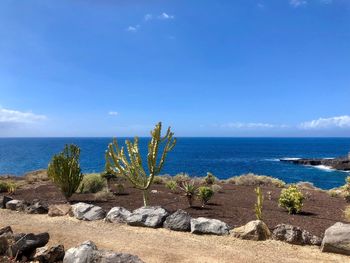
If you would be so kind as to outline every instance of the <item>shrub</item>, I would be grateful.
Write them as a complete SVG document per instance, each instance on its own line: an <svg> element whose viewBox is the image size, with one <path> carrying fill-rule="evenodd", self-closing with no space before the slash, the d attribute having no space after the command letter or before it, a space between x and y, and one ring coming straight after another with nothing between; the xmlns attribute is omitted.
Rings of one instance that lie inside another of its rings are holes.
<svg viewBox="0 0 350 263"><path fill-rule="evenodd" d="M184 191L185 195L186 196L190 207L192 207L193 202L193 198L195 195L197 191L197 189L194 183L194 181L190 181L192 182L184 182L180 187L181 190Z"/></svg>
<svg viewBox="0 0 350 263"><path fill-rule="evenodd" d="M344 197L347 202L350 202L350 176L349 176L347 177L346 178L346 183L344 187L345 193Z"/></svg>
<svg viewBox="0 0 350 263"><path fill-rule="evenodd" d="M100 191L106 186L106 182L102 177L101 175L96 173L91 173L93 174L86 174L83 179L81 183L79 188L81 193L96 193Z"/></svg>
<svg viewBox="0 0 350 263"><path fill-rule="evenodd" d="M211 187L211 189L215 192L213 193L217 193L222 192L222 186L221 186L217 184L213 184Z"/></svg>
<svg viewBox="0 0 350 263"><path fill-rule="evenodd" d="M302 209L303 205L304 196L303 195L298 189L295 185L290 185L287 189L283 189L279 198L279 206L284 208L288 210L289 214L293 214L300 213Z"/></svg>
<svg viewBox="0 0 350 263"><path fill-rule="evenodd" d="M176 175L175 175L173 179L175 180L177 184L181 184L182 183L190 180L190 178L188 174L184 173L180 173Z"/></svg>
<svg viewBox="0 0 350 263"><path fill-rule="evenodd" d="M35 182L46 181L50 180L49 179L46 170L39 170L31 172L25 174L24 178L27 183L31 184Z"/></svg>
<svg viewBox="0 0 350 263"><path fill-rule="evenodd" d="M5 192L9 191L8 190L8 184L9 183L0 181L0 193Z"/></svg>
<svg viewBox="0 0 350 263"><path fill-rule="evenodd" d="M209 185L213 185L216 181L217 179L212 173L208 172L206 177L204 179L206 184Z"/></svg>
<svg viewBox="0 0 350 263"><path fill-rule="evenodd" d="M108 199L114 198L113 193L109 192L104 190L105 191L100 191L94 194L95 201L108 201Z"/></svg>
<svg viewBox="0 0 350 263"><path fill-rule="evenodd" d="M173 192L175 192L178 186L177 182L173 180L169 180L171 181L166 182L165 187L169 189Z"/></svg>
<svg viewBox="0 0 350 263"><path fill-rule="evenodd" d="M121 195L125 194L125 188L123 184L122 183L118 183L114 185L115 191L114 193L117 195Z"/></svg>
<svg viewBox="0 0 350 263"><path fill-rule="evenodd" d="M262 220L262 216L263 202L263 197L262 192L260 187L256 187L258 188L255 188L255 192L257 197L257 201L255 205L255 212L257 220Z"/></svg>
<svg viewBox="0 0 350 263"><path fill-rule="evenodd" d="M0 193L5 192L10 193L8 194L13 194L16 190L17 189L17 185L16 183L11 181L7 182L4 181L0 181Z"/></svg>
<svg viewBox="0 0 350 263"><path fill-rule="evenodd" d="M161 176L155 176L153 180L154 185L155 184L158 184L159 185L164 183L164 178Z"/></svg>
<svg viewBox="0 0 350 263"><path fill-rule="evenodd" d="M198 197L199 199L202 203L202 207L204 207L213 196L214 195L214 191L209 187L205 186L202 186L198 188Z"/></svg>
<svg viewBox="0 0 350 263"><path fill-rule="evenodd" d="M47 172L48 176L60 189L66 198L71 197L73 193L75 193L79 186L83 178L81 171L79 162L80 150L76 145L65 145L64 149L61 153L54 155L51 161L48 166L48 170Z"/></svg>
<svg viewBox="0 0 350 263"><path fill-rule="evenodd" d="M275 186L281 188L285 186L286 184L285 182L279 179L267 176L256 175L252 173L249 173L244 175L232 177L226 180L226 182L231 183L238 185L253 186Z"/></svg>

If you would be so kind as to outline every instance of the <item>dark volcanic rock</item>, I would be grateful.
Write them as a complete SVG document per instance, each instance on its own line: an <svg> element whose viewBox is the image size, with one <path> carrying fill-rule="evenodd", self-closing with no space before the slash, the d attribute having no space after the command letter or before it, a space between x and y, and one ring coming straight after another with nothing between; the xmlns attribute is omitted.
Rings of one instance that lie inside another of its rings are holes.
<svg viewBox="0 0 350 263"><path fill-rule="evenodd" d="M280 159L280 161L285 162L302 165L316 166L323 165L337 170L350 171L350 159L347 155L346 157L340 157L332 159L315 159L313 158L309 159L305 158L297 159L290 158Z"/></svg>
<svg viewBox="0 0 350 263"><path fill-rule="evenodd" d="M300 245L315 245L320 246L322 241L322 239L316 236L310 234L309 232L298 227L286 224L279 224L273 229L272 236L273 239L283 241L291 244Z"/></svg>
<svg viewBox="0 0 350 263"><path fill-rule="evenodd" d="M164 223L164 227L175 231L190 231L191 227L191 217L186 211L179 209L174 213L166 218L165 222Z"/></svg>
<svg viewBox="0 0 350 263"><path fill-rule="evenodd" d="M35 256L34 254L33 260L42 263L50 263L59 262L63 261L65 254L64 246L62 245L57 245L49 248L47 247L37 248L36 251Z"/></svg>
<svg viewBox="0 0 350 263"><path fill-rule="evenodd" d="M7 201L8 202L13 200L12 198L7 196L2 196L4 197L0 197L0 208L6 208Z"/></svg>
<svg viewBox="0 0 350 263"><path fill-rule="evenodd" d="M45 246L48 243L49 239L49 234L47 233L41 233L36 235L31 233L29 234L22 234L14 235L15 242L16 243L11 246L12 257L13 256L17 255L17 259L22 259L20 258L24 257L28 259L34 253L37 248Z"/></svg>

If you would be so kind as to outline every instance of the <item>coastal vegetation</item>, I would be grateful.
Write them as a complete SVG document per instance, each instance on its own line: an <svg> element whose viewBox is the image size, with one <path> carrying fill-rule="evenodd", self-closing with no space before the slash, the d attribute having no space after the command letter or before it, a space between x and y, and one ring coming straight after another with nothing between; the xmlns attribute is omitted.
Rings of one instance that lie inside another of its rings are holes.
<svg viewBox="0 0 350 263"><path fill-rule="evenodd" d="M176 181L174 180L170 180L165 183L165 187L172 191L172 192L176 192L176 191L178 187L178 185Z"/></svg>
<svg viewBox="0 0 350 263"><path fill-rule="evenodd" d="M202 207L206 207L205 206L213 196L214 195L214 191L209 187L205 186L200 186L198 189L198 197L202 204Z"/></svg>
<svg viewBox="0 0 350 263"><path fill-rule="evenodd" d="M263 216L262 217L263 207L263 196L262 191L260 187L258 187L254 189L254 190L257 196L257 200L255 204L255 211L256 219L258 220L262 220Z"/></svg>
<svg viewBox="0 0 350 263"><path fill-rule="evenodd" d="M279 198L278 202L280 207L284 208L288 210L289 214L296 214L301 212L303 205L304 196L303 195L296 185L290 185L287 189L283 189Z"/></svg>
<svg viewBox="0 0 350 263"><path fill-rule="evenodd" d="M78 146L74 145L65 145L64 149L61 153L54 155L50 163L49 163L47 172L48 176L60 189L64 195L67 199L73 195L76 192L80 185L82 181L84 176L81 172L80 163L79 165L80 150Z"/></svg>
<svg viewBox="0 0 350 263"><path fill-rule="evenodd" d="M97 173L92 173L90 174L85 174L81 183L80 182L79 191L81 193L96 193L103 190L107 186L107 180L102 177L101 174Z"/></svg>
<svg viewBox="0 0 350 263"><path fill-rule="evenodd" d="M148 145L147 166L148 164L148 175L142 163L142 158L139 149L139 141L138 137L135 137L134 142L127 140L125 141L129 158L125 155L124 148L119 146L115 138L112 143L110 143L106 152L106 170L109 171L117 176L122 175L130 181L135 187L143 192L143 198L144 206L149 205L149 189L153 182L154 177L160 174L166 159L167 155L174 147L176 143L176 139L172 137L174 134L169 127L164 137L161 136L162 125L160 121L151 132L151 139ZM162 143L164 143L163 150L158 163L158 154Z"/></svg>
<svg viewBox="0 0 350 263"><path fill-rule="evenodd" d="M187 199L190 208L191 207L193 206L193 199L197 192L197 186L196 188L195 184L193 180L188 182L183 182L180 188L184 193Z"/></svg>
<svg viewBox="0 0 350 263"><path fill-rule="evenodd" d="M246 185L259 186L257 185L264 186L275 186L281 188L285 186L286 184L285 182L279 179L268 176L258 175L252 173L248 173L240 176L231 177L231 178L224 180L227 182L238 185Z"/></svg>

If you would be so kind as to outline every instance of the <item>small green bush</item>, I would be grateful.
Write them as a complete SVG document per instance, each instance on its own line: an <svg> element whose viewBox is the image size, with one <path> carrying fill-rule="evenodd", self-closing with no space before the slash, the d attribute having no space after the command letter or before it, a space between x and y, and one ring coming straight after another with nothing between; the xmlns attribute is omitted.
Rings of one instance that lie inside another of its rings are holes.
<svg viewBox="0 0 350 263"><path fill-rule="evenodd" d="M202 203L202 207L204 207L213 196L214 195L214 191L209 187L205 186L202 186L198 188L198 197L199 199Z"/></svg>
<svg viewBox="0 0 350 263"><path fill-rule="evenodd" d="M216 181L217 179L212 173L208 172L206 177L204 179L206 184L209 185L213 185Z"/></svg>
<svg viewBox="0 0 350 263"><path fill-rule="evenodd" d="M16 190L17 188L17 184L15 182L9 181L11 182L0 181L0 193L5 192L10 193L8 194L13 194Z"/></svg>
<svg viewBox="0 0 350 263"><path fill-rule="evenodd" d="M288 210L289 214L293 214L300 213L302 209L303 205L304 196L303 195L298 189L296 185L292 185L287 188L288 189L283 189L279 198L278 203L279 201L279 206Z"/></svg>
<svg viewBox="0 0 350 263"><path fill-rule="evenodd" d="M91 173L93 174L86 174L83 179L80 186L80 192L83 193L96 193L102 190L106 186L106 182L102 177L101 175L96 173Z"/></svg>
<svg viewBox="0 0 350 263"><path fill-rule="evenodd" d="M171 181L166 182L165 187L169 189L173 192L175 192L178 186L177 182L173 180L169 180Z"/></svg>
<svg viewBox="0 0 350 263"><path fill-rule="evenodd" d="M4 182L0 181L0 193L5 192L9 191L8 190L8 186L7 182Z"/></svg>

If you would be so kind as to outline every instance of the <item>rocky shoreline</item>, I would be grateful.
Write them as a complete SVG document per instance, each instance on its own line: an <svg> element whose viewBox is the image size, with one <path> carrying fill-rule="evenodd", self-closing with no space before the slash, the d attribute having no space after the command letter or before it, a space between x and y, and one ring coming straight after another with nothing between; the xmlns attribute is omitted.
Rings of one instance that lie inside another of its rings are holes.
<svg viewBox="0 0 350 263"><path fill-rule="evenodd" d="M294 164L312 166L323 166L328 168L337 170L342 171L350 171L350 156L343 156L345 157L329 158L280 158L279 160L282 162L286 162Z"/></svg>

